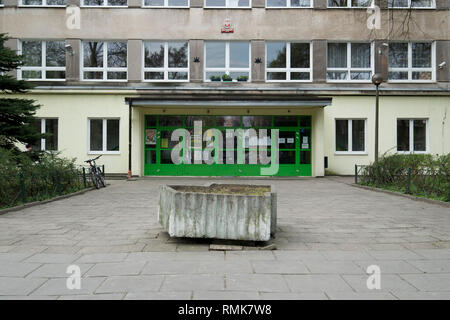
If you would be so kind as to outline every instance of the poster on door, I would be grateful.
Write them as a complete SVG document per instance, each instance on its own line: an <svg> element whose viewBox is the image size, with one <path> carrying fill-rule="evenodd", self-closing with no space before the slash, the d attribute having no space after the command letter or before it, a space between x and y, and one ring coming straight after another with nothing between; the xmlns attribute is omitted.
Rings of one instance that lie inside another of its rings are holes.
<svg viewBox="0 0 450 320"><path fill-rule="evenodd" d="M145 140L147 145L156 145L156 129L146 129Z"/></svg>
<svg viewBox="0 0 450 320"><path fill-rule="evenodd" d="M302 149L309 149L309 141L308 136L304 136L302 140L301 150Z"/></svg>

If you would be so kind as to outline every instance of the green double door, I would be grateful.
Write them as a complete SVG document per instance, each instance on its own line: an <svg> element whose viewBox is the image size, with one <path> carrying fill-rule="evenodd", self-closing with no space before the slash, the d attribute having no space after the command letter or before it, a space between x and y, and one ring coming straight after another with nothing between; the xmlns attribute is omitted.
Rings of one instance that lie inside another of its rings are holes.
<svg viewBox="0 0 450 320"><path fill-rule="evenodd" d="M252 176L268 175L261 169L273 166L270 175L277 176L311 176L312 151L311 138L312 129L311 125L312 121L311 116L206 116L184 115L146 115L145 119L144 174L151 176ZM203 150L212 142L201 141L202 149L195 148L194 140L199 138L194 134L194 121L202 121L202 133L212 128L218 129L223 134L222 163L218 161L219 154L213 154L215 162L210 165L204 162L194 164L194 157L206 160L210 153ZM186 129L191 139L189 156L192 163L174 164L171 157L172 151L180 142L171 140L173 131L181 128ZM255 139L246 139L238 150L239 143L235 137L233 148L226 148L226 133L228 129L254 129L258 135ZM273 164L266 164L259 155L260 149L270 158L272 150L272 142L270 138L272 129L278 129L279 164L275 169ZM250 146L258 146L258 155L256 164L250 164L251 154ZM267 137L263 138L259 129L267 129Z"/></svg>

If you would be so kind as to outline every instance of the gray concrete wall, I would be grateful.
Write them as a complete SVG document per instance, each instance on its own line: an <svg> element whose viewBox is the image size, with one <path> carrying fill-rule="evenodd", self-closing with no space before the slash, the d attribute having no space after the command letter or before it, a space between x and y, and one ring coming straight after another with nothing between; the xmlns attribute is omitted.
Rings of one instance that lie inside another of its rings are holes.
<svg viewBox="0 0 450 320"><path fill-rule="evenodd" d="M450 81L450 41L437 41L436 44L436 77L437 81L441 81L446 82ZM446 64L443 68L439 68L439 64L440 64L445 61L447 63Z"/></svg>
<svg viewBox="0 0 450 320"><path fill-rule="evenodd" d="M204 0L190 0L190 7L193 8L202 8L204 3Z"/></svg>
<svg viewBox="0 0 450 320"><path fill-rule="evenodd" d="M189 40L190 59L189 63L190 71L190 82L202 82L203 80L204 52L204 40ZM199 58L199 62L194 62L195 57Z"/></svg>
<svg viewBox="0 0 450 320"><path fill-rule="evenodd" d="M81 44L81 40L77 39L66 39L66 45L71 45L73 50L73 56L70 52L70 50L66 50L66 81L80 81L80 62Z"/></svg>
<svg viewBox="0 0 450 320"><path fill-rule="evenodd" d="M5 7L17 7L19 3L19 0L4 0L3 2Z"/></svg>
<svg viewBox="0 0 450 320"><path fill-rule="evenodd" d="M48 38L115 39L158 39L169 40L182 39L249 40L253 39L284 40L326 39L331 40L360 40L388 38L388 23L382 23L382 30L378 30L374 33L366 27L367 14L365 10L267 10L263 8L254 8L250 10L222 10L195 8L184 10L169 9L147 10L136 8L110 9L108 8L82 9L81 30L69 30L66 26L66 17L60 8L3 8L0 13L0 32L7 32L14 38L40 38L44 36ZM413 10L415 23L410 25L409 39L416 40L432 39L439 40L450 40L448 29L448 10ZM222 34L221 29L224 18L230 18L236 30L231 34ZM405 37L395 36L390 40L403 40Z"/></svg>
<svg viewBox="0 0 450 320"><path fill-rule="evenodd" d="M17 52L19 49L19 41L18 39L10 38L4 43L5 47L9 48ZM13 77L16 77L17 75L17 70L14 70L7 73L7 74Z"/></svg>
<svg viewBox="0 0 450 320"><path fill-rule="evenodd" d="M142 40L128 40L128 80L131 82L140 82L142 78L143 57L142 48Z"/></svg>
<svg viewBox="0 0 450 320"><path fill-rule="evenodd" d="M326 80L327 57L327 40L314 40L313 43L313 82L325 82Z"/></svg>
<svg viewBox="0 0 450 320"><path fill-rule="evenodd" d="M251 40L251 78L252 82L265 82L265 40ZM259 58L260 63L254 62Z"/></svg>

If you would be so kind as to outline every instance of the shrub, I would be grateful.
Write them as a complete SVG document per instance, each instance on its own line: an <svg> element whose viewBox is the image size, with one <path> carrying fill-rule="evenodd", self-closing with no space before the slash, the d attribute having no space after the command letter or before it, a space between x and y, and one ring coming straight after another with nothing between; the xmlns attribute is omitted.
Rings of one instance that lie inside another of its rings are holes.
<svg viewBox="0 0 450 320"><path fill-rule="evenodd" d="M449 177L450 171L450 154L440 156L427 154L410 154L406 155L394 154L396 155L385 156L381 157L377 162L363 168L361 172L360 183L362 184L402 191L409 191L409 193L420 196L435 198L445 201L450 201L450 181Z"/></svg>

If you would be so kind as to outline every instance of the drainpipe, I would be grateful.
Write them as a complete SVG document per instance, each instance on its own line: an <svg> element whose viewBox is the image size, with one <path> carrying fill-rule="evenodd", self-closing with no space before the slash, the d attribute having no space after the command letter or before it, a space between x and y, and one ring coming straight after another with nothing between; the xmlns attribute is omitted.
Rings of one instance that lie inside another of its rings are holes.
<svg viewBox="0 0 450 320"><path fill-rule="evenodd" d="M128 179L131 179L132 175L132 101L130 98L129 103L129 137L128 164L128 176L127 174Z"/></svg>

